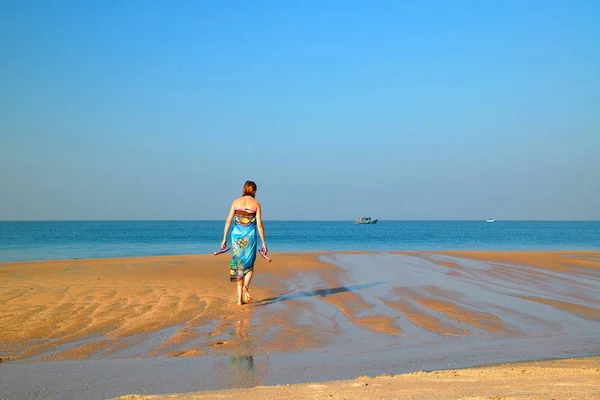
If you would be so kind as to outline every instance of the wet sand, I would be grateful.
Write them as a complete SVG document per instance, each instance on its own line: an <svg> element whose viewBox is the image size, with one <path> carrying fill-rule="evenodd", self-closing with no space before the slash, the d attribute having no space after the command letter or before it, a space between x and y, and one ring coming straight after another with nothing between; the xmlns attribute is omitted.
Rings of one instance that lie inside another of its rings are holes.
<svg viewBox="0 0 600 400"><path fill-rule="evenodd" d="M119 397L120 400L206 399L226 399L241 398L247 400L294 399L377 399L448 400L452 399L475 400L527 400L552 399L556 400L585 399L600 399L600 356L581 359L555 360L550 361L508 364L458 370L449 370L426 372L422 371L395 376L359 377L353 380L276 386L263 386L251 388L152 396L130 395Z"/></svg>
<svg viewBox="0 0 600 400"><path fill-rule="evenodd" d="M459 368L492 363L587 356L600 354L600 252L371 252L273 254L273 264L258 258L252 288L254 303L240 307L235 304L235 285L228 280L228 255L160 257L0 263L0 371L0 388L10 385L13 395L43 393L39 398L66 397L90 398L113 397L129 393L167 393L343 379L425 370ZM81 389L69 384L61 377L77 369ZM18 377L25 373L32 377L27 386L19 386Z"/></svg>

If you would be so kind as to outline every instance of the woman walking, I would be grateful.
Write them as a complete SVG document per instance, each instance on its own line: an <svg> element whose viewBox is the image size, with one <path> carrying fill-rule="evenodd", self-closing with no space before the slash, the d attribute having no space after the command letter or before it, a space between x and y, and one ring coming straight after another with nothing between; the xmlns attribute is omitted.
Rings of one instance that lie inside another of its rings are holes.
<svg viewBox="0 0 600 400"><path fill-rule="evenodd" d="M223 240L220 247L224 249L227 245L227 235L232 222L233 222L233 228L231 234L231 241L233 250L233 254L230 266L230 280L237 283L237 301L238 305L251 302L252 298L249 291L249 287L253 274L253 269L256 257L257 239L256 231L258 230L262 243L262 251L266 254L267 250L262 219L262 212L260 203L255 198L257 187L253 181L246 181L244 185L241 197L234 200L225 224Z"/></svg>

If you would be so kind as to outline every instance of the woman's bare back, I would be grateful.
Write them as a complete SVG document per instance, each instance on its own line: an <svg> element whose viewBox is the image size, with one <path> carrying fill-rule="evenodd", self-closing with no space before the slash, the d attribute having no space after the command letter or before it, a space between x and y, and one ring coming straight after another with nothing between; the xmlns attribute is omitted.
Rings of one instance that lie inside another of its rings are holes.
<svg viewBox="0 0 600 400"><path fill-rule="evenodd" d="M259 206L259 202L254 198L250 196L244 196L234 200L233 205L235 209L249 209L255 212L256 212Z"/></svg>

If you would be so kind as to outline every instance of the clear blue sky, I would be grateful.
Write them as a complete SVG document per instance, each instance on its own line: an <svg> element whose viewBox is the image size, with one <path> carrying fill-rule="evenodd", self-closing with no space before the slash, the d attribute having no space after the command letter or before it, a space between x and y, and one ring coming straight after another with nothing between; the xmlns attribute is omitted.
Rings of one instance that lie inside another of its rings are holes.
<svg viewBox="0 0 600 400"><path fill-rule="evenodd" d="M223 219L246 178L257 181L266 219L353 219L364 214L392 219L600 219L600 1L86 1L1 1L0 7L0 219Z"/></svg>

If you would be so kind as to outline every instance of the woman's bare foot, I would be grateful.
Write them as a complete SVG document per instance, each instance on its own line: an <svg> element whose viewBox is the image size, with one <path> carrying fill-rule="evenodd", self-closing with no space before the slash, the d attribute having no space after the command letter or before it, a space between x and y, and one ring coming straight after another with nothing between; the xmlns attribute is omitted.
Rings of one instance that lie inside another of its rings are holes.
<svg viewBox="0 0 600 400"><path fill-rule="evenodd" d="M250 303L252 300L252 296L251 296L247 287L245 287L243 288L244 302L246 303Z"/></svg>

